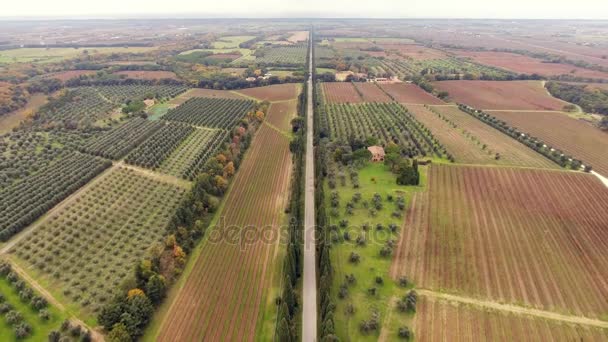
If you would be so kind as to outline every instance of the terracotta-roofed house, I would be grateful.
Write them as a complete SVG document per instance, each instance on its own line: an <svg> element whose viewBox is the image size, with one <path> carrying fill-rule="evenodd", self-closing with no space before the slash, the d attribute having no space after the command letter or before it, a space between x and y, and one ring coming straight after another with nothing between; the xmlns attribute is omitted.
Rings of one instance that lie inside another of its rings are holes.
<svg viewBox="0 0 608 342"><path fill-rule="evenodd" d="M371 161L374 162L380 162L384 161L385 153L383 147L379 146L369 146L368 149L371 152L372 156Z"/></svg>

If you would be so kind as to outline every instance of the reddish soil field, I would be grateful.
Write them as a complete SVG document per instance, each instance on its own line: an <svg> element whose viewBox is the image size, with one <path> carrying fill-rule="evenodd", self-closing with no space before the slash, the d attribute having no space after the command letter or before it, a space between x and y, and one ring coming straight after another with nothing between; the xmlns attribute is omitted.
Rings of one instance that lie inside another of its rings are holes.
<svg viewBox="0 0 608 342"><path fill-rule="evenodd" d="M407 105L408 109L431 130L453 155L458 162L477 164L490 164L545 168L559 168L558 165L523 144L468 114L459 110L456 106L431 106L427 107ZM499 154L499 159L494 158Z"/></svg>
<svg viewBox="0 0 608 342"><path fill-rule="evenodd" d="M263 125L259 130L242 165L235 178L231 192L227 196L218 226L207 229L209 239L205 241L193 269L165 317L156 341L254 341L260 309L266 304L266 293L272 282L273 271L276 267L274 255L278 240L265 241L259 237L262 231L266 234L278 234L287 200L291 166L288 138L267 125ZM245 227L252 228L247 235L243 236ZM249 239L238 241L237 237Z"/></svg>
<svg viewBox="0 0 608 342"><path fill-rule="evenodd" d="M571 118L566 114L551 112L515 112L489 111L490 114L506 122L510 125L541 139L547 144L579 159L592 166L594 170L603 175L608 177L608 134L594 127L587 123Z"/></svg>
<svg viewBox="0 0 608 342"><path fill-rule="evenodd" d="M255 98L262 101L280 101L289 100L297 97L298 89L298 85L291 83L287 83L283 84L280 84L268 86L252 88L244 89L238 91L238 92L247 96Z"/></svg>
<svg viewBox="0 0 608 342"><path fill-rule="evenodd" d="M363 100L351 82L334 82L332 83L326 82L322 84L322 88L324 96L326 102L331 103L359 103L363 102Z"/></svg>
<svg viewBox="0 0 608 342"><path fill-rule="evenodd" d="M353 83L355 87L362 96L363 102L391 102L392 100L387 94L374 83L368 83L356 82Z"/></svg>
<svg viewBox="0 0 608 342"><path fill-rule="evenodd" d="M421 296L418 300L413 329L417 341L492 341L604 341L608 339L608 329L604 329L579 325L570 324L529 316L482 308L471 305L454 303Z"/></svg>
<svg viewBox="0 0 608 342"><path fill-rule="evenodd" d="M246 97L235 92L228 91L222 90L206 89L200 88L193 88L173 99L168 103L177 105L181 104L185 102L189 99L195 97L225 98L232 99L246 99Z"/></svg>
<svg viewBox="0 0 608 342"><path fill-rule="evenodd" d="M457 81L452 81L432 82L437 89L448 92L451 99L459 103L464 103L477 109L488 110L492 109L501 110L560 110L569 103L552 97L543 86L542 81L476 81L461 80Z"/></svg>
<svg viewBox="0 0 608 342"><path fill-rule="evenodd" d="M309 31L295 31L290 33L292 33L292 35L287 40L294 43L301 42L308 40L309 35Z"/></svg>
<svg viewBox="0 0 608 342"><path fill-rule="evenodd" d="M416 60L420 60L441 59L447 56L443 51L412 44L378 44L385 50L393 50L397 51L402 55Z"/></svg>
<svg viewBox="0 0 608 342"><path fill-rule="evenodd" d="M381 88L391 96L398 102L403 103L437 105L444 104L444 102L432 95L426 92L415 84L407 83L387 83L385 84L379 84Z"/></svg>
<svg viewBox="0 0 608 342"><path fill-rule="evenodd" d="M270 124L279 129L285 132L291 132L291 120L295 117L297 110L297 100L293 100L289 101L281 102L271 104L265 121Z"/></svg>
<svg viewBox="0 0 608 342"><path fill-rule="evenodd" d="M96 71L88 70L68 70L70 71L66 71L44 75L43 78L51 78L58 79L63 82L67 81L71 79L76 78L83 75L91 75L96 74Z"/></svg>
<svg viewBox="0 0 608 342"><path fill-rule="evenodd" d="M126 75L128 78L139 79L153 80L158 79L177 79L177 75L175 73L168 71L120 71L115 73L119 75Z"/></svg>
<svg viewBox="0 0 608 342"><path fill-rule="evenodd" d="M579 172L527 169L442 165L432 165L429 171L427 192L414 195L406 217L405 226L396 251L390 275L395 278L404 274L419 287L481 299L525 306L567 314L592 318L606 317L608 304L608 259L604 256L608 245L608 213L605 209L608 198L608 189L595 176Z"/></svg>
<svg viewBox="0 0 608 342"><path fill-rule="evenodd" d="M608 73L581 68L570 65L558 63L543 63L542 60L522 55L500 52L472 52L456 50L455 53L460 56L468 57L479 63L501 68L519 73L532 74L534 73L547 76L565 75L569 75L577 77L596 78L608 79Z"/></svg>

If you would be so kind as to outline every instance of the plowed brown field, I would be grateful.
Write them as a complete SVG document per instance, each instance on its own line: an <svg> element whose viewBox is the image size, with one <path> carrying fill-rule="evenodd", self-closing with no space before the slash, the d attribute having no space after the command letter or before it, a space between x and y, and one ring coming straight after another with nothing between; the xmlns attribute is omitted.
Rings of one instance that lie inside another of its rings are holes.
<svg viewBox="0 0 608 342"><path fill-rule="evenodd" d="M420 287L498 302L516 304L559 313L594 318L607 317L608 304L608 260L605 256L608 245L608 212L605 205L608 201L608 190L595 176L576 172L488 167L433 165L430 169L427 193L416 194L412 201L391 270L391 276L407 275Z"/></svg>
<svg viewBox="0 0 608 342"><path fill-rule="evenodd" d="M449 92L450 98L459 103L464 103L477 109L488 110L494 109L499 110L560 110L569 103L552 97L543 86L541 81L477 81L459 80L457 81L450 81L432 82L436 89Z"/></svg>
<svg viewBox="0 0 608 342"><path fill-rule="evenodd" d="M504 69L519 73L532 74L536 74L548 76L569 75L576 77L597 78L604 79L608 78L608 73L599 71L581 68L571 65L559 63L546 63L539 59L517 54L504 52L484 51L469 51L455 50L457 55L470 58L479 63Z"/></svg>
<svg viewBox="0 0 608 342"><path fill-rule="evenodd" d="M226 200L218 226L209 229L207 239L190 275L169 309L156 340L161 341L213 341L222 340L231 341L254 340L259 313L266 300L267 289L271 284L271 274L274 267L274 252L278 240L266 241L256 239L263 229L265 233L277 234L287 199L291 162L288 138L264 124L259 130L233 182L233 186ZM237 239L230 242L227 237ZM248 234L244 237L246 226ZM242 238L251 238L248 242Z"/></svg>
<svg viewBox="0 0 608 342"><path fill-rule="evenodd" d="M326 82L322 83L322 87L326 102L331 103L360 103L364 101L356 90L352 83L348 82L334 82L332 83Z"/></svg>
<svg viewBox="0 0 608 342"><path fill-rule="evenodd" d="M579 325L569 324L522 315L479 308L474 306L449 302L421 296L417 305L417 310L414 321L414 332L417 341L532 341L606 341L608 337L608 329L604 329Z"/></svg>
<svg viewBox="0 0 608 342"><path fill-rule="evenodd" d="M390 84L380 84L381 88L394 98L396 101L401 103L418 104L439 105L444 104L444 102L430 94L426 92L415 84L407 83L394 83Z"/></svg>
<svg viewBox="0 0 608 342"><path fill-rule="evenodd" d="M297 100L293 100L291 101L274 103L270 106L266 120L266 122L271 124L275 127L285 132L291 131L291 119L296 115L297 107Z"/></svg>
<svg viewBox="0 0 608 342"><path fill-rule="evenodd" d="M371 83L355 82L354 85L361 94L364 102L390 102L393 100L377 86L377 84Z"/></svg>
<svg viewBox="0 0 608 342"><path fill-rule="evenodd" d="M299 85L291 83L287 83L283 84L280 84L268 86L252 88L244 89L237 91L240 93L250 97L253 97L261 101L280 101L289 100L297 97L298 89Z"/></svg>
<svg viewBox="0 0 608 342"><path fill-rule="evenodd" d="M430 106L457 126L453 129L456 133L464 137L468 140L476 139L483 147L483 144L487 145L485 150L490 152L490 156L495 156L499 152L500 158L492 163L503 165L523 166L545 168L559 168L559 166L550 160L509 136L486 124L466 113L461 111L456 106ZM457 155L462 147L454 146L454 155ZM453 143L446 139L443 143L447 146ZM433 130L432 126L428 127Z"/></svg>
<svg viewBox="0 0 608 342"><path fill-rule="evenodd" d="M608 176L608 134L594 127L587 123L571 118L565 114L552 112L515 112L489 111L490 114L506 122L510 125L530 134L544 141L545 143L561 150L575 158L579 159L592 166L594 170L605 176Z"/></svg>

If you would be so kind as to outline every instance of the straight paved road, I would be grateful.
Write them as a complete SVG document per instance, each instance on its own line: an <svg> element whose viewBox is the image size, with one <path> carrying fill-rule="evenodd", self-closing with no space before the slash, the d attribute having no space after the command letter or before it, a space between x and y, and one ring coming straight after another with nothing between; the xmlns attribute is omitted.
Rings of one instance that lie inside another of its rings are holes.
<svg viewBox="0 0 608 342"><path fill-rule="evenodd" d="M304 265L303 294L302 337L302 342L312 342L317 340L317 300L315 235L314 168L313 130L313 91L312 74L313 70L312 51L312 31L309 37L310 50L309 57L309 70L310 74L307 86L307 122L305 168L305 206L304 237Z"/></svg>

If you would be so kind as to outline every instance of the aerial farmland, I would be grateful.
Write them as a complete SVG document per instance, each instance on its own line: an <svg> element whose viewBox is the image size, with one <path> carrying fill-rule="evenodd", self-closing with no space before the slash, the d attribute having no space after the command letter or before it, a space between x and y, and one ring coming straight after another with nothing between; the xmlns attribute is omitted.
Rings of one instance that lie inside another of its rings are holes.
<svg viewBox="0 0 608 342"><path fill-rule="evenodd" d="M606 21L376 19L214 19L0 20L0 341L417 341L605 341L608 337L608 211L608 38Z"/></svg>

